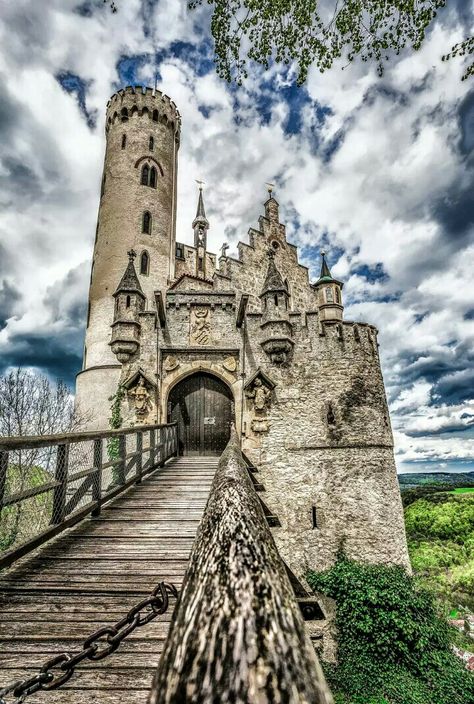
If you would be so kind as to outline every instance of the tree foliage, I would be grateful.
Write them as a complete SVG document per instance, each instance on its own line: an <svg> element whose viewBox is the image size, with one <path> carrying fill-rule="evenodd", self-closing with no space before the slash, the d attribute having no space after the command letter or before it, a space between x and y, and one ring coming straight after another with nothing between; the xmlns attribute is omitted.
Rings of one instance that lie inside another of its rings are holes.
<svg viewBox="0 0 474 704"><path fill-rule="evenodd" d="M21 436L48 435L76 430L85 419L74 412L74 404L70 391L64 382L53 383L45 376L19 368L0 377L0 436ZM6 479L5 493L8 495L20 492L42 484L51 479L53 458L51 447L25 450L15 450L10 452ZM1 510L0 525L0 550L5 550L14 545L19 536L33 521L40 521L40 514L46 515L50 509L51 497L46 493L28 501L18 502Z"/></svg>
<svg viewBox="0 0 474 704"><path fill-rule="evenodd" d="M461 661L453 655L450 649L451 633L446 621L439 617L433 598L427 591L418 587L414 579L399 566L365 565L352 561L341 555L330 570L320 573L310 572L307 579L313 589L336 600L336 624L338 632L338 666L326 666L328 679L337 695L337 701L343 704L469 704L474 700L474 677L464 669Z"/></svg>
<svg viewBox="0 0 474 704"><path fill-rule="evenodd" d="M298 84L306 80L309 67L314 63L322 73L331 68L338 58L349 63L357 56L363 61L375 63L379 74L383 73L384 63L393 54L398 55L406 46L416 50L420 48L428 28L436 17L439 9L445 6L447 0L336 0L329 2L318 0L191 0L188 6L192 9L207 2L212 7L211 30L214 39L217 71L219 75L228 81L235 80L238 84L247 76L249 63L254 62L268 68L271 60L287 65L295 63L298 71Z"/></svg>

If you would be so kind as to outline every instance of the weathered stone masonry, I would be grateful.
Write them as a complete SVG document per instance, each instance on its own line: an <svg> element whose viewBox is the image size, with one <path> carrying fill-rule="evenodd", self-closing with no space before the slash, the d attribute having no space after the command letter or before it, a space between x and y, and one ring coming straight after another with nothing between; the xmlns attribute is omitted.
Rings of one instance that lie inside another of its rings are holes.
<svg viewBox="0 0 474 704"><path fill-rule="evenodd" d="M177 155L181 119L174 103L157 91L127 88L112 97L107 110L107 142L102 193L91 281L84 367L77 380L77 403L89 414L95 427L107 427L110 414L110 399L121 382L126 391L122 409L125 424L167 421L170 390L193 373L206 372L219 378L232 390L235 421L244 452L259 469L258 480L266 488L262 498L281 525L273 530L282 557L303 585L306 568L327 569L341 546L356 560L409 565L393 452L393 441L378 353L377 332L373 326L343 320L342 283L333 278L323 254L320 279L311 284L307 268L299 264L296 247L287 242L276 199L270 194L256 228L249 229L248 242L238 244L238 259L227 256L225 246L220 257L207 251L208 222L201 191L195 220L193 245L176 243L175 228ZM313 632L330 633L333 606L323 600L326 622L313 625ZM144 212L152 216L149 232L144 231ZM331 637L323 640L327 657L331 656ZM155 170L155 184L149 183L152 166ZM143 251L148 257L143 267Z"/></svg>

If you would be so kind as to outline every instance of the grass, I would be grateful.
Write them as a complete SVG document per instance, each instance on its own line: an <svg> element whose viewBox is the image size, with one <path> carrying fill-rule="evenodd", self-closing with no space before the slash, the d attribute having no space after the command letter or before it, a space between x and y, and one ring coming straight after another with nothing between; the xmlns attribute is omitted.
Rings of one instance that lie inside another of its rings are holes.
<svg viewBox="0 0 474 704"><path fill-rule="evenodd" d="M469 493L474 492L474 487L467 487L465 488L457 488L448 493L458 494Z"/></svg>

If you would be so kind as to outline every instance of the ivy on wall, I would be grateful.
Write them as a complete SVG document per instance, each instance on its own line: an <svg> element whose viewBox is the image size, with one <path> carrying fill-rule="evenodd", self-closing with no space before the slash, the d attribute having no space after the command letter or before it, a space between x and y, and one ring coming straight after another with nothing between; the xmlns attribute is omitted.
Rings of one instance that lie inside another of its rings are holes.
<svg viewBox="0 0 474 704"><path fill-rule="evenodd" d="M112 402L110 407L111 413L109 420L109 426L113 429L119 429L122 425L123 420L121 407L125 394L125 387L119 383L116 393L108 400ZM107 452L109 461L114 461L119 459L120 455L119 437L113 437L107 439ZM116 484L118 479L118 474L115 465L112 469L112 485Z"/></svg>
<svg viewBox="0 0 474 704"><path fill-rule="evenodd" d="M463 663L451 651L451 630L446 621L439 616L432 595L417 585L415 578L409 576L400 566L366 565L350 560L341 553L333 567L325 572L308 572L307 579L313 590L336 600L336 624L338 631L338 665L325 664L325 670L337 704L471 704L474 700L474 676L464 669Z"/></svg>

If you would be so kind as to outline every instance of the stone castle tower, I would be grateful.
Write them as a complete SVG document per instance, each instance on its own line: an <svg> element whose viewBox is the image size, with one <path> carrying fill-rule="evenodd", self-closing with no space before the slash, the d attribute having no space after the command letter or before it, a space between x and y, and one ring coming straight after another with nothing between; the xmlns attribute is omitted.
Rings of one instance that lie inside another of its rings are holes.
<svg viewBox="0 0 474 704"><path fill-rule="evenodd" d="M177 421L183 454L220 454L227 441L231 423L235 423L245 454L258 469L258 482L264 486L263 501L273 523L276 543L295 581L303 588L307 568L324 569L331 565L342 543L347 554L357 560L409 565L402 510L395 467L392 436L378 352L377 331L372 325L344 320L341 282L333 278L323 253L319 280L310 282L307 268L298 262L297 248L286 240L285 226L280 221L278 203L270 192L257 228L250 228L247 241L238 244L238 259L227 256L225 244L219 257L207 250L208 221L202 190L198 194L196 217L192 223L193 245L175 241L177 155L181 122L174 102L155 90L127 87L112 97L107 108L107 142L98 225L93 260L83 369L77 379L77 403L91 418L92 427L108 428L111 398L120 386L124 391L122 415L124 425ZM332 606L321 602L326 619L317 626L327 632Z"/></svg>

